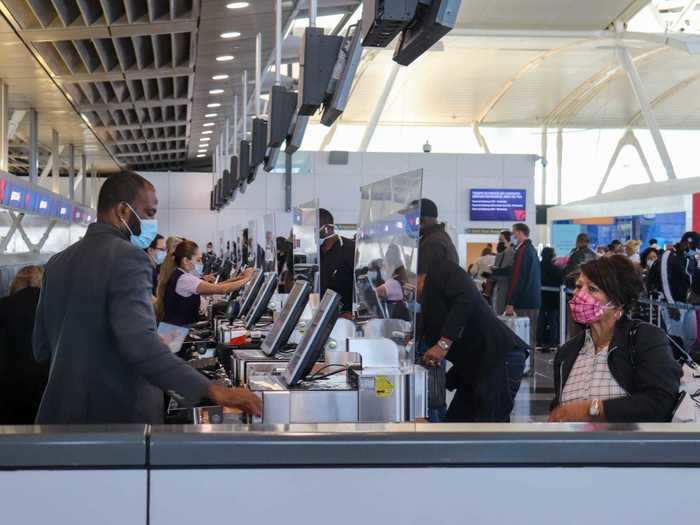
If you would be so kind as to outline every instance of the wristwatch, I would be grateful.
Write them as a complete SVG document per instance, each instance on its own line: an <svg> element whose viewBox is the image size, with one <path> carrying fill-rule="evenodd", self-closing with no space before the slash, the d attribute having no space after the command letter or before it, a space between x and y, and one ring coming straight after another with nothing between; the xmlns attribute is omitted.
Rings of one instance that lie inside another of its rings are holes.
<svg viewBox="0 0 700 525"><path fill-rule="evenodd" d="M592 401L589 407L589 416L593 418L598 417L600 414L600 400L597 400L597 399Z"/></svg>
<svg viewBox="0 0 700 525"><path fill-rule="evenodd" d="M437 344L443 351L448 352L449 352L450 348L451 348L452 344L443 339L440 339Z"/></svg>

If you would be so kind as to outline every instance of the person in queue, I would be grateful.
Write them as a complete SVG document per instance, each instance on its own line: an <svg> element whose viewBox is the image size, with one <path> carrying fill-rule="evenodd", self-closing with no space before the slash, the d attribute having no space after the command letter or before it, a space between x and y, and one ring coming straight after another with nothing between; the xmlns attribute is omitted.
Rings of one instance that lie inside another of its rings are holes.
<svg viewBox="0 0 700 525"><path fill-rule="evenodd" d="M510 285L506 299L506 306L504 315L509 316L522 315L530 319L530 343L534 349L536 342L536 332L541 304L541 271L537 252L530 239L530 229L526 224L522 223L513 224L512 237L516 243L514 264L510 276Z"/></svg>
<svg viewBox="0 0 700 525"><path fill-rule="evenodd" d="M153 284L152 293L154 297L157 295L158 279L161 266L165 260L166 256L166 243L165 239L162 235L158 234L156 236L145 251L151 261L153 270L152 271Z"/></svg>
<svg viewBox="0 0 700 525"><path fill-rule="evenodd" d="M554 361L555 395L549 420L553 422L565 421L634 422L661 422L670 421L680 385L681 367L674 359L667 335L660 329L650 324L634 321L628 316L642 292L641 278L633 263L626 256L615 255L584 264L576 283L576 291L569 305L575 320L586 327L585 332L571 340L559 350Z"/></svg>
<svg viewBox="0 0 700 525"><path fill-rule="evenodd" d="M215 284L202 279L203 264L202 260L203 255L197 244L189 240L183 240L176 248L173 255L174 261L174 269L170 275L162 275L166 281L165 292L162 298L163 304L159 305L164 313L163 322L180 326L190 326L198 321L202 295L223 295L240 289L250 280L255 270L251 268L245 270L241 277L231 279L221 283Z"/></svg>
<svg viewBox="0 0 700 525"><path fill-rule="evenodd" d="M639 265L641 260L640 253L641 241L635 240L629 240L624 246L625 251L625 255L634 263Z"/></svg>
<svg viewBox="0 0 700 525"><path fill-rule="evenodd" d="M352 319L354 277L355 240L341 237L336 231L333 215L326 209L321 208L319 212L320 260L320 279L321 297L328 288L340 294L342 303L341 307L342 317Z"/></svg>
<svg viewBox="0 0 700 525"><path fill-rule="evenodd" d="M419 260L417 287L417 298L421 306L421 324L422 336L429 348L423 357L424 364L429 368L441 367L445 358L454 365L447 374L447 389L456 391L445 420L449 422L509 422L516 394L519 390L528 353L526 343L520 340L497 316L475 286L472 277L456 263L440 258L429 261Z"/></svg>
<svg viewBox="0 0 700 525"><path fill-rule="evenodd" d="M578 271L582 265L597 258L597 254L589 248L589 237L587 233L581 233L577 235L575 248L571 251L568 263L564 269L564 275L569 276ZM571 281L572 282L567 282L567 286L573 286L575 282Z"/></svg>
<svg viewBox="0 0 700 525"><path fill-rule="evenodd" d="M510 283L510 274L515 258L515 250L511 243L511 231L505 230L499 234L499 239L497 245L497 253L494 264L491 270L491 276L490 280L491 286L490 294L492 299L492 306L496 312L500 313L504 311L506 306L506 299Z"/></svg>
<svg viewBox="0 0 700 525"><path fill-rule="evenodd" d="M262 404L258 397L244 389L229 389L212 383L171 352L158 335L151 299L151 266L143 249L151 243L157 232L157 198L154 186L138 174L126 171L111 176L104 182L98 197L97 222L90 225L84 238L51 258L46 266L33 334L33 351L37 361L51 361L49 380L37 415L37 424L107 424L128 423L155 424L163 421L165 392L175 392L191 406L207 398L216 404L240 409L260 416Z"/></svg>
<svg viewBox="0 0 700 525"><path fill-rule="evenodd" d="M438 220L439 214L438 208L434 201L424 198L411 204L413 206L420 204L420 233L419 252L424 257L428 256L435 259L442 258L446 259L456 264L459 264L459 257L453 242L446 230L446 224Z"/></svg>
<svg viewBox="0 0 700 525"><path fill-rule="evenodd" d="M559 309L559 294L542 290L541 310L538 322L537 339L540 345L546 349L550 350L557 347L559 343L560 320ZM556 253L553 247L545 247L542 251L542 256L540 265L541 271L542 287L558 288L563 284L564 278L564 270L555 264Z"/></svg>
<svg viewBox="0 0 700 525"><path fill-rule="evenodd" d="M48 380L49 368L48 363L37 363L32 352L32 335L37 305L39 301L43 269L39 266L27 266L19 270L10 284L9 296L0 300L0 400L0 425L30 425L34 422L44 390Z"/></svg>

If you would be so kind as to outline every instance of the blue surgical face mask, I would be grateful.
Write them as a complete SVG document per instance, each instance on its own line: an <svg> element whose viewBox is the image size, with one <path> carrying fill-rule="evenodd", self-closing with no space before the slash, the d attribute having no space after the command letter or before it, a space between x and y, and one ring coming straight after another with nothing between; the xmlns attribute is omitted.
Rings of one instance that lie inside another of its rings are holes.
<svg viewBox="0 0 700 525"><path fill-rule="evenodd" d="M193 270L190 272L194 275L198 277L202 276L203 268L203 263L199 262L201 263L195 263Z"/></svg>
<svg viewBox="0 0 700 525"><path fill-rule="evenodd" d="M136 237L127 222L121 219L123 224L127 227L131 235L130 242L137 247L144 250L149 247L157 235L158 225L157 220L153 219L141 219L131 206L127 202L126 204L139 221L141 228L141 233Z"/></svg>
<svg viewBox="0 0 700 525"><path fill-rule="evenodd" d="M155 254L155 260L156 264L160 265L161 264L165 261L166 256L166 252L163 250L157 250Z"/></svg>

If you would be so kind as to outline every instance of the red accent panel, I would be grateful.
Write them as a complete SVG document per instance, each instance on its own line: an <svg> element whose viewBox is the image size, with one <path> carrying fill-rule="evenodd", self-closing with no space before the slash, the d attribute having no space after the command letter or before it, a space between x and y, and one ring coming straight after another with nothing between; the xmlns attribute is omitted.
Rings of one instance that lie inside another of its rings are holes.
<svg viewBox="0 0 700 525"><path fill-rule="evenodd" d="M700 232L700 193L693 193L693 231Z"/></svg>

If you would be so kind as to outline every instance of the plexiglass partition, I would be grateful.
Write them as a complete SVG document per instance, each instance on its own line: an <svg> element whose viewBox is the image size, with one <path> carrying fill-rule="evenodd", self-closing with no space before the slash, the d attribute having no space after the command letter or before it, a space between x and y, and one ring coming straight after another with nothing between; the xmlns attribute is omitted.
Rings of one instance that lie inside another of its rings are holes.
<svg viewBox="0 0 700 525"><path fill-rule="evenodd" d="M318 274L320 261L319 246L319 201L316 199L293 208L292 227L293 239L294 269L295 279L301 279L309 281L313 285L312 292L319 293L320 286Z"/></svg>
<svg viewBox="0 0 700 525"><path fill-rule="evenodd" d="M410 323L409 331L412 338L415 334L415 296L417 276L420 213L419 204L422 193L422 170L394 176L362 187L356 246L355 293L355 318L361 322L382 319L390 319Z"/></svg>

